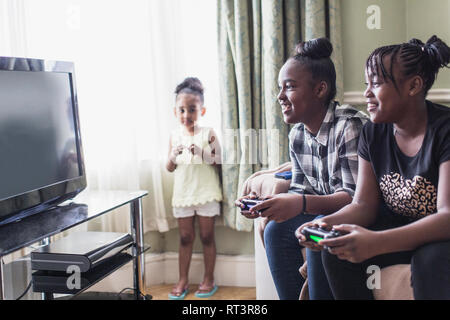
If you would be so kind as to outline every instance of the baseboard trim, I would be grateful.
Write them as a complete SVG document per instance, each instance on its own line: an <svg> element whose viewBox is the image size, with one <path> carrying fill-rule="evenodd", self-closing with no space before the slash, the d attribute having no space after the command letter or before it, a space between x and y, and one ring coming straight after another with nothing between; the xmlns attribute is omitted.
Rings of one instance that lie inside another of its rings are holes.
<svg viewBox="0 0 450 320"><path fill-rule="evenodd" d="M245 287L255 287L256 282L255 277L255 260L253 255L217 255L216 259L215 274L215 281L217 285ZM157 254L146 254L146 282L148 286L151 285L167 283L176 283L178 280L178 253L172 252ZM204 267L202 254L192 254L189 276L189 283L200 283L203 277Z"/></svg>
<svg viewBox="0 0 450 320"><path fill-rule="evenodd" d="M255 270L255 259L253 255L217 255L216 259L215 274L215 281L217 285L222 286L251 287L256 287ZM145 255L145 274L147 287L160 284L172 284L178 282L178 253L174 252L158 253L150 253ZM91 291L106 292L118 292L124 288L133 286L132 268L133 264L129 263L90 289ZM192 256L189 275L189 283L194 284L198 284L202 281L204 269L203 259L203 255L194 253Z"/></svg>
<svg viewBox="0 0 450 320"><path fill-rule="evenodd" d="M432 89L428 92L427 99L436 103L450 103L450 89ZM354 105L366 105L366 99L363 91L349 91L344 93L344 103Z"/></svg>

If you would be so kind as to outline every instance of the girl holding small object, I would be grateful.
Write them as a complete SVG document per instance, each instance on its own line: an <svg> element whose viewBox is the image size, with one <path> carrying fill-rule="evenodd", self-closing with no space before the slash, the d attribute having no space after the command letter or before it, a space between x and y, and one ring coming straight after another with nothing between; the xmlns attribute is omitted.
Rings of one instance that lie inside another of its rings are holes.
<svg viewBox="0 0 450 320"><path fill-rule="evenodd" d="M298 271L304 261L295 233L299 226L321 215L331 214L351 202L356 184L357 166L357 147L360 132L368 117L349 105L341 105L334 99L336 94L336 70L331 58L333 46L325 37L302 42L297 45L294 53L281 68L278 76L279 90L278 99L285 123L294 125L289 134L290 168L292 172L292 178L288 193L284 193L268 196L266 200L241 213L247 218L254 219L261 216L266 223L263 229L264 244L269 265L279 298L283 300L298 299L304 280ZM319 299L330 298L331 293L326 282L324 287L309 294L312 298ZM321 255L314 252L307 253L308 267L313 260L321 267ZM236 206L243 208L240 199L260 197L252 192L235 201ZM278 173L287 170L289 165L286 164L277 169ZM316 269L308 268L309 272Z"/></svg>
<svg viewBox="0 0 450 320"><path fill-rule="evenodd" d="M195 235L194 218L197 217L204 256L205 272L203 280L195 294L197 297L204 298L212 296L218 289L214 282L214 274L216 251L214 231L215 217L220 215L220 201L222 201L222 193L218 170L221 158L221 149L215 132L212 128L199 126L198 121L206 112L204 104L204 90L199 78L187 78L175 89L176 101L174 111L175 115L181 126L171 134L169 146L169 156L166 166L167 170L174 173L174 189L172 201L173 213L178 221L180 235L179 258L179 280L169 294L169 298L175 300L183 300L188 292L188 276Z"/></svg>
<svg viewBox="0 0 450 320"><path fill-rule="evenodd" d="M363 129L358 147L359 165L357 185L353 202L335 213L313 223L325 228L333 228L345 235L330 239L322 240L315 244L307 244L301 230L309 224L302 225L296 232L297 237L303 245L319 250L326 246L329 250L322 250L322 259L329 285L335 299L374 299L373 294L367 285L367 269L371 264L381 268L396 264L411 264L411 280L415 299L450 299L450 130L450 108L433 103L425 99L436 78L439 68L448 67L450 60L450 49L439 37L433 36L425 43L415 38L406 43L377 48L367 59L365 72L367 87L365 94L371 121Z"/></svg>

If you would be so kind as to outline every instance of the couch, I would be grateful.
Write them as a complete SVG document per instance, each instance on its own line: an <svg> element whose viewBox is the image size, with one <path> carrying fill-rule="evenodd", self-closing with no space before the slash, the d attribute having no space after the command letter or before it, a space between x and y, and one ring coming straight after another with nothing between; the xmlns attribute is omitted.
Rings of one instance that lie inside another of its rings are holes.
<svg viewBox="0 0 450 320"><path fill-rule="evenodd" d="M381 269L381 284L380 289L373 289L374 298L378 300L413 300L413 290L411 286L411 273L409 264L402 264L400 265L395 265L384 268ZM242 191L242 194L247 194L254 190L261 197L274 194L287 192L291 180L283 180L274 178L273 173L263 173L247 180ZM299 271L306 280L300 295L299 300L308 300L308 285L306 273L307 267L307 260ZM258 228L255 232L260 234L263 228ZM302 249L303 256L305 257L305 249ZM256 250L265 250L256 248Z"/></svg>

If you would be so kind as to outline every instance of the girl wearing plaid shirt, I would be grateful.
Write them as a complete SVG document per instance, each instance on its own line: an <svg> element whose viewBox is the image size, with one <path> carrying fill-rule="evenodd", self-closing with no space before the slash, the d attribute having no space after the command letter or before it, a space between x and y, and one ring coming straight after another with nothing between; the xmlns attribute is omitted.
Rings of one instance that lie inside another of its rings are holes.
<svg viewBox="0 0 450 320"><path fill-rule="evenodd" d="M336 74L334 65L330 58L332 51L332 45L325 37L297 44L295 55L288 59L280 71L278 80L280 89L278 97L285 123L295 124L289 135L289 145L293 176L288 193L274 195L265 201L242 213L248 218L260 217L258 211L265 209L261 214L268 222L264 231L264 243L273 279L280 299L298 299L304 280L297 270L304 262L295 232L299 226L321 215L332 213L350 203L355 189L358 163L357 158L357 149L359 134L368 117L351 106L340 106L333 100L336 94ZM254 198L258 195L252 194L243 198ZM238 199L236 205L243 207ZM319 266L321 267L320 256L318 254ZM325 293L329 292L329 288L324 288Z"/></svg>

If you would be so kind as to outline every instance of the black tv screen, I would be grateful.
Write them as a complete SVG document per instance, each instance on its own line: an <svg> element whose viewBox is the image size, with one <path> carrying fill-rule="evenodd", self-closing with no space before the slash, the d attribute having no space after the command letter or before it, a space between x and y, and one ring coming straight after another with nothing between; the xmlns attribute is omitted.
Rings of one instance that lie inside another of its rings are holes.
<svg viewBox="0 0 450 320"><path fill-rule="evenodd" d="M86 187L78 114L73 63L67 62L60 62L31 59L0 57L0 225L43 211L75 195Z"/></svg>

